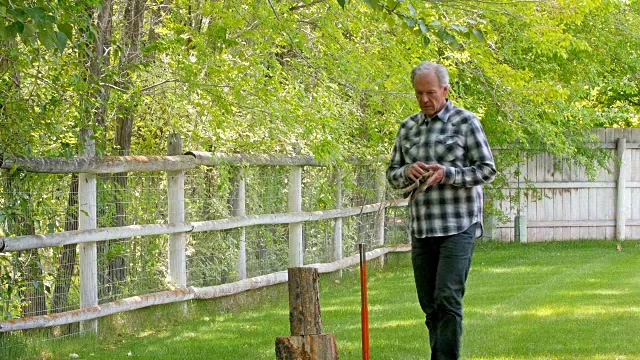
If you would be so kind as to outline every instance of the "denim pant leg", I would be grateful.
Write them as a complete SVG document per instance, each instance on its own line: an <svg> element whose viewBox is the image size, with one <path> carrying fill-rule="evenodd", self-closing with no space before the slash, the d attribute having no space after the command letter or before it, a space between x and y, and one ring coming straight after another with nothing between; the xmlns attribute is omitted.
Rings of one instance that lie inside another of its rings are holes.
<svg viewBox="0 0 640 360"><path fill-rule="evenodd" d="M460 341L462 333L462 301L465 291L465 283L468 275L475 239L475 224L461 233L449 236L412 239L412 260L417 291L420 305L426 316L426 323L429 333L432 360L453 359L458 359L460 350Z"/></svg>

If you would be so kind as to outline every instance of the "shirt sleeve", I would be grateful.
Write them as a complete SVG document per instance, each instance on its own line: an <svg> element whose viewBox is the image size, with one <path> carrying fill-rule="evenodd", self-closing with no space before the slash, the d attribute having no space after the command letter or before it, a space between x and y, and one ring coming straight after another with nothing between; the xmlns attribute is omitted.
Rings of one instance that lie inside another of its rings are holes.
<svg viewBox="0 0 640 360"><path fill-rule="evenodd" d="M478 119L473 117L468 131L466 135L467 152L466 154L469 166L461 168L451 167L445 167L444 172L444 177L441 183L462 187L471 187L480 185L493 181L496 175L496 169L491 150L482 127Z"/></svg>
<svg viewBox="0 0 640 360"><path fill-rule="evenodd" d="M407 168L411 164L407 164L402 151L402 144L406 134L405 124L402 124L397 134L395 142L392 151L390 162L386 174L388 181L392 187L398 189L406 187L410 184L410 179L407 177L406 172Z"/></svg>

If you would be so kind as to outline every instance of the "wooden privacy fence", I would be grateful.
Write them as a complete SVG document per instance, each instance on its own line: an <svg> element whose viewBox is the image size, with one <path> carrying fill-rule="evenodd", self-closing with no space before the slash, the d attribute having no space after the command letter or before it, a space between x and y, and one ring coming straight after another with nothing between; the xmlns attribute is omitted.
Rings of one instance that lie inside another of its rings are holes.
<svg viewBox="0 0 640 360"><path fill-rule="evenodd" d="M342 218L375 213L373 246L379 247L366 255L371 259L393 251L408 251L406 246L383 247L385 240L385 208L406 206L407 200L385 200L384 168L376 179L376 202L352 208L341 208L341 202L337 200L336 209L311 212L302 212L302 167L307 166L324 166L310 157L223 155L192 151L183 156L180 136L170 136L167 156L94 157L95 149L88 132L83 132L81 138L84 144L84 152L80 158L58 159L15 157L5 158L0 165L1 169L19 169L30 172L55 173L79 173L78 198L78 230L44 234L9 237L0 237L0 252L13 252L79 243L80 308L72 311L0 321L0 333L80 322L81 331L97 331L97 319L103 316L153 305L196 299L214 298L287 281L286 271L246 279L245 228L258 225L289 224L289 267L314 267L321 273L335 271L358 263L358 255L342 258ZM236 187L237 194L233 217L207 221L185 222L185 171L200 166L217 166L221 164L283 166L289 167L288 212L262 215L246 215L245 210L245 185L241 167ZM168 234L168 259L170 280L177 289L131 297L103 304L98 304L97 263L97 242L160 234ZM96 220L96 175L140 171L162 171L167 173L168 224L148 224L98 228ZM185 236L190 233L225 230L240 229L240 246L237 263L239 282L206 287L188 287L187 274ZM332 263L304 265L303 250L303 222L334 220ZM340 199L342 190L339 179L336 196Z"/></svg>
<svg viewBox="0 0 640 360"><path fill-rule="evenodd" d="M611 152L611 160L607 169L600 170L594 182L589 180L584 170L565 163L557 165L552 156L545 153L534 156L525 163L520 165L520 178L509 178L509 188L504 190L505 194L512 195L521 190L520 204L507 201L497 202L496 206L508 216L509 222L501 224L493 220L487 222L487 236L504 241L540 241L563 240L602 239L612 240L640 239L640 129L597 129L595 133L601 142L601 147ZM519 211L525 225L520 239L517 238L513 222ZM538 189L540 197L535 199L526 190L527 183Z"/></svg>

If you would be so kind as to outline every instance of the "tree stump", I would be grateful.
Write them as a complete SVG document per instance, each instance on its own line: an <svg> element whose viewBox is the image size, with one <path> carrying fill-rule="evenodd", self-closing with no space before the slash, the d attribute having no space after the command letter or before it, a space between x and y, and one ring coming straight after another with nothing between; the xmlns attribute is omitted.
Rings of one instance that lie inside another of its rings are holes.
<svg viewBox="0 0 640 360"><path fill-rule="evenodd" d="M318 335L304 335L280 337L276 337L276 360L308 360L325 359L329 360L338 359L335 334L320 334Z"/></svg>
<svg viewBox="0 0 640 360"><path fill-rule="evenodd" d="M298 267L288 269L289 305L290 310L289 315L291 336L276 337L276 360L338 360L336 339L334 334L322 334L322 327L318 285L319 275L317 269L313 268Z"/></svg>

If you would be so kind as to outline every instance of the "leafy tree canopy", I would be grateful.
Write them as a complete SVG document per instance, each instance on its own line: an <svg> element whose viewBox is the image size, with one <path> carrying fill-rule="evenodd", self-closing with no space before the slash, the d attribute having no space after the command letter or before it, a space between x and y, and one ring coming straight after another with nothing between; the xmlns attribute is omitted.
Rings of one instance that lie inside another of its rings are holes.
<svg viewBox="0 0 640 360"><path fill-rule="evenodd" d="M228 152L291 153L298 149L329 161L338 161L346 156L375 157L388 155L399 121L417 111L409 78L411 68L426 58L448 66L452 79L451 100L477 113L494 147L503 147L516 143L531 152L546 151L593 168L594 159L603 160L591 151L583 132L602 126L638 126L640 68L639 9L638 2L613 0L472 2L464 1L371 0L243 1L146 0L142 15L138 60L123 63L131 39L126 36L126 14L134 0L86 1L72 3L35 1L0 1L2 130L0 152L63 156L75 153L75 139L80 127L94 126L104 152L110 153L117 129L115 118L125 115L135 117L130 135L132 153L163 153L168 132L181 132L186 148ZM98 58L94 40L105 33L97 22L106 5L112 9L106 53ZM519 160L520 154L503 154L499 160L504 167ZM91 63L101 67L97 81L90 76ZM96 121L97 108L104 107L107 121Z"/></svg>

